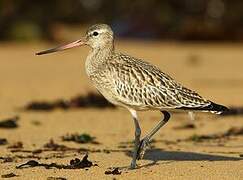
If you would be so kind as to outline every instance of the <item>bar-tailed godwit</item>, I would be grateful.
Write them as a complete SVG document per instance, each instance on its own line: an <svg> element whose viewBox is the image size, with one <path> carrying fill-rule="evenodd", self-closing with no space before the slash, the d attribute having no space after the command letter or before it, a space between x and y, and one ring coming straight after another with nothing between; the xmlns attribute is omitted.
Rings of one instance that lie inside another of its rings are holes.
<svg viewBox="0 0 243 180"><path fill-rule="evenodd" d="M112 29L107 24L97 24L92 26L88 29L84 38L62 46L36 53L38 55L46 54L71 48L83 45L87 45L92 48L86 59L85 65L86 73L97 89L106 99L115 105L123 107L130 111L135 125L135 143L133 157L131 163L131 168L136 168L136 160L142 158L146 150L153 135L164 125L168 122L170 115L168 111L176 109L178 110L199 111L205 111L220 114L228 109L224 106L220 105L204 98L197 93L181 85L168 75L162 72L160 69L153 65L140 59L115 51L114 44L114 35ZM139 125L137 111L141 110L158 110L162 112L163 116L162 120L141 140L140 139L141 130Z"/></svg>

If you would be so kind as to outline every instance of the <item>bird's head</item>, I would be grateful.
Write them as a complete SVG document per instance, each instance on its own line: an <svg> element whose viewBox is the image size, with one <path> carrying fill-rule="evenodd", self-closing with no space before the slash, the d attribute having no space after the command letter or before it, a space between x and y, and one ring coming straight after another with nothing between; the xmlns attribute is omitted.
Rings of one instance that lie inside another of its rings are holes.
<svg viewBox="0 0 243 180"><path fill-rule="evenodd" d="M91 26L87 31L85 37L67 44L63 45L50 49L46 50L36 53L36 55L39 55L51 53L59 51L61 51L75 47L81 46L83 45L87 45L94 49L96 49L105 48L106 46L111 47L113 47L113 32L109 25L105 24L98 24Z"/></svg>
<svg viewBox="0 0 243 180"><path fill-rule="evenodd" d="M113 32L109 25L103 24L97 24L92 26L87 30L85 40L86 38L86 44L93 48L93 49L97 48L101 48L107 45L109 45L113 44Z"/></svg>

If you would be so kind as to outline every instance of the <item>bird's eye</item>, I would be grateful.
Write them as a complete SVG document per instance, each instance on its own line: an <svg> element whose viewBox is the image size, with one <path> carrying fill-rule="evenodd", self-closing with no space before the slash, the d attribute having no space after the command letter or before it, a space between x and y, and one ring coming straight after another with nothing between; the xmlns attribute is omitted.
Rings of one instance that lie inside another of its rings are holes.
<svg viewBox="0 0 243 180"><path fill-rule="evenodd" d="M94 33L93 31L93 36L97 36L99 33L95 31Z"/></svg>

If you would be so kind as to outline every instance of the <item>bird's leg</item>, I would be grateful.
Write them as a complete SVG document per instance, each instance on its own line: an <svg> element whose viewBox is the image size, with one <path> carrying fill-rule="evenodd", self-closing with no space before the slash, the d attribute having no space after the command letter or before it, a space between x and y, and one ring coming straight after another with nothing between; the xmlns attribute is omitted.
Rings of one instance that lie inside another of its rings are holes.
<svg viewBox="0 0 243 180"><path fill-rule="evenodd" d="M138 150L137 157L135 158L140 159L142 159L147 148L148 148L150 140L157 131L163 126L167 123L170 118L170 116L169 112L165 111L160 111L163 113L164 117L151 131L151 132L146 135L140 142Z"/></svg>
<svg viewBox="0 0 243 180"><path fill-rule="evenodd" d="M190 111L189 110L188 114L191 121L195 121L195 116L194 112Z"/></svg>
<svg viewBox="0 0 243 180"><path fill-rule="evenodd" d="M130 111L132 115L134 121L135 129L135 133L134 148L133 157L131 163L131 167L132 169L136 168L136 162L138 150L140 142L141 129L140 128L138 120L137 114L135 110L131 110L130 108Z"/></svg>

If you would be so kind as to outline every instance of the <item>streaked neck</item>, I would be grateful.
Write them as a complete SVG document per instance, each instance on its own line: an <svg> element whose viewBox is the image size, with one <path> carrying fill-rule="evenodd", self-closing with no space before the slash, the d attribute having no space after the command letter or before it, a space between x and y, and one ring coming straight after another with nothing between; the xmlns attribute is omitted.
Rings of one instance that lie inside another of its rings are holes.
<svg viewBox="0 0 243 180"><path fill-rule="evenodd" d="M112 44L108 44L105 46L95 48L90 51L86 59L86 64L85 62L86 70L86 71L88 75L91 75L100 68L101 65L105 63L114 52L114 47L113 42Z"/></svg>

